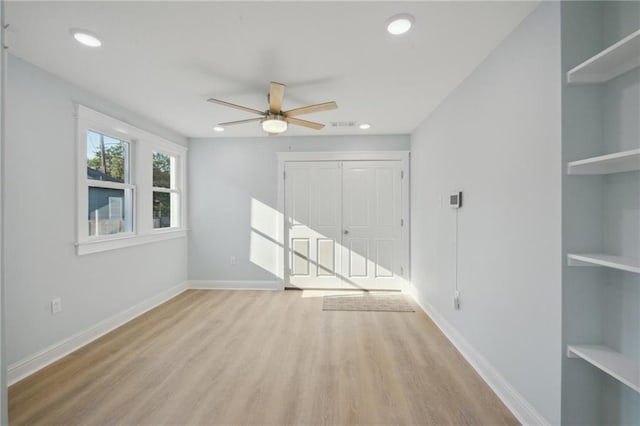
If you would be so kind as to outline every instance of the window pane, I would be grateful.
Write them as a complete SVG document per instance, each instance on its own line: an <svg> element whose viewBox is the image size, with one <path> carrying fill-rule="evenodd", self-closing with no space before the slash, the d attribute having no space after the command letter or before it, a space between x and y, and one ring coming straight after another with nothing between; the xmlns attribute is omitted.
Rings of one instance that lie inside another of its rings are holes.
<svg viewBox="0 0 640 426"><path fill-rule="evenodd" d="M172 226L171 215L172 210L171 205L172 194L167 192L157 192L153 191L153 228L164 228Z"/></svg>
<svg viewBox="0 0 640 426"><path fill-rule="evenodd" d="M87 179L125 183L129 183L129 143L92 131L87 131Z"/></svg>
<svg viewBox="0 0 640 426"><path fill-rule="evenodd" d="M132 199L133 191L129 189L117 189L94 187L89 187L88 218L89 236L110 235L127 232L132 232L133 228L132 223Z"/></svg>
<svg viewBox="0 0 640 426"><path fill-rule="evenodd" d="M153 152L153 186L155 187L175 189L175 157L158 152Z"/></svg>

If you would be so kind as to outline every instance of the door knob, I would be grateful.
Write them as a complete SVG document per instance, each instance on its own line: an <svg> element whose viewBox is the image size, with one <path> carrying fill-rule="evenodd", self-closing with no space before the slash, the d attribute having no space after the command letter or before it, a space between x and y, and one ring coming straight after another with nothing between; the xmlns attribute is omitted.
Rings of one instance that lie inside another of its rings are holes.
<svg viewBox="0 0 640 426"><path fill-rule="evenodd" d="M349 231L345 229L344 231L344 235L348 235L349 233Z"/></svg>

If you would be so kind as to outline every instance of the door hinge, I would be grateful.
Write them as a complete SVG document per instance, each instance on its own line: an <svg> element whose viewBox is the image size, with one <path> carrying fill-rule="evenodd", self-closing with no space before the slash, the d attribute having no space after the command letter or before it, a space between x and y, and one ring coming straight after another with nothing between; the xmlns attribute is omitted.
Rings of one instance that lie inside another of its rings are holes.
<svg viewBox="0 0 640 426"><path fill-rule="evenodd" d="M404 225L404 221L405 220L401 219L401 227L405 226Z"/></svg>
<svg viewBox="0 0 640 426"><path fill-rule="evenodd" d="M400 275L403 276L404 274L404 269L402 266L400 269Z"/></svg>
<svg viewBox="0 0 640 426"><path fill-rule="evenodd" d="M405 171L401 170L401 179L404 179L404 172Z"/></svg>
<svg viewBox="0 0 640 426"><path fill-rule="evenodd" d="M286 171L283 171L283 179L286 179Z"/></svg>

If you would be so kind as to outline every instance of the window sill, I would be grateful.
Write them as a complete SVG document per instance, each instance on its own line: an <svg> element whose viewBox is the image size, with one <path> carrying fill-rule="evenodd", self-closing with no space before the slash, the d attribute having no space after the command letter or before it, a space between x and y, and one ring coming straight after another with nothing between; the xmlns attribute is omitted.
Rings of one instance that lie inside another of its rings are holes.
<svg viewBox="0 0 640 426"><path fill-rule="evenodd" d="M124 236L81 242L76 244L77 251L77 255L82 255L135 246L172 239L187 237L187 229L181 229L173 229L168 231L156 232L149 234Z"/></svg>

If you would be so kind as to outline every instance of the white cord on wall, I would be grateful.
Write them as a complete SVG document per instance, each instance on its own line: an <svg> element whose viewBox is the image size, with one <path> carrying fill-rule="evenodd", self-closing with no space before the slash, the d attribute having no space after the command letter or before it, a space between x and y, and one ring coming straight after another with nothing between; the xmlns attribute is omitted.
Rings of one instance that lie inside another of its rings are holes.
<svg viewBox="0 0 640 426"><path fill-rule="evenodd" d="M453 298L454 305L454 309L459 310L460 308L460 302L458 280L458 227L458 217L459 209L455 209L455 221L454 244L454 300Z"/></svg>
<svg viewBox="0 0 640 426"><path fill-rule="evenodd" d="M458 291L458 213L459 209L456 209L455 212L455 237L454 235L455 240L454 263L454 269L455 267L454 275L454 279L456 295L457 295Z"/></svg>
<svg viewBox="0 0 640 426"><path fill-rule="evenodd" d="M455 210L454 244L453 257L454 255L454 294L453 303L455 311L460 309L459 285L458 282L458 257L459 251L458 246L459 242L458 239L459 223L458 211L462 204L462 191L457 191L459 192L449 194L449 206Z"/></svg>

